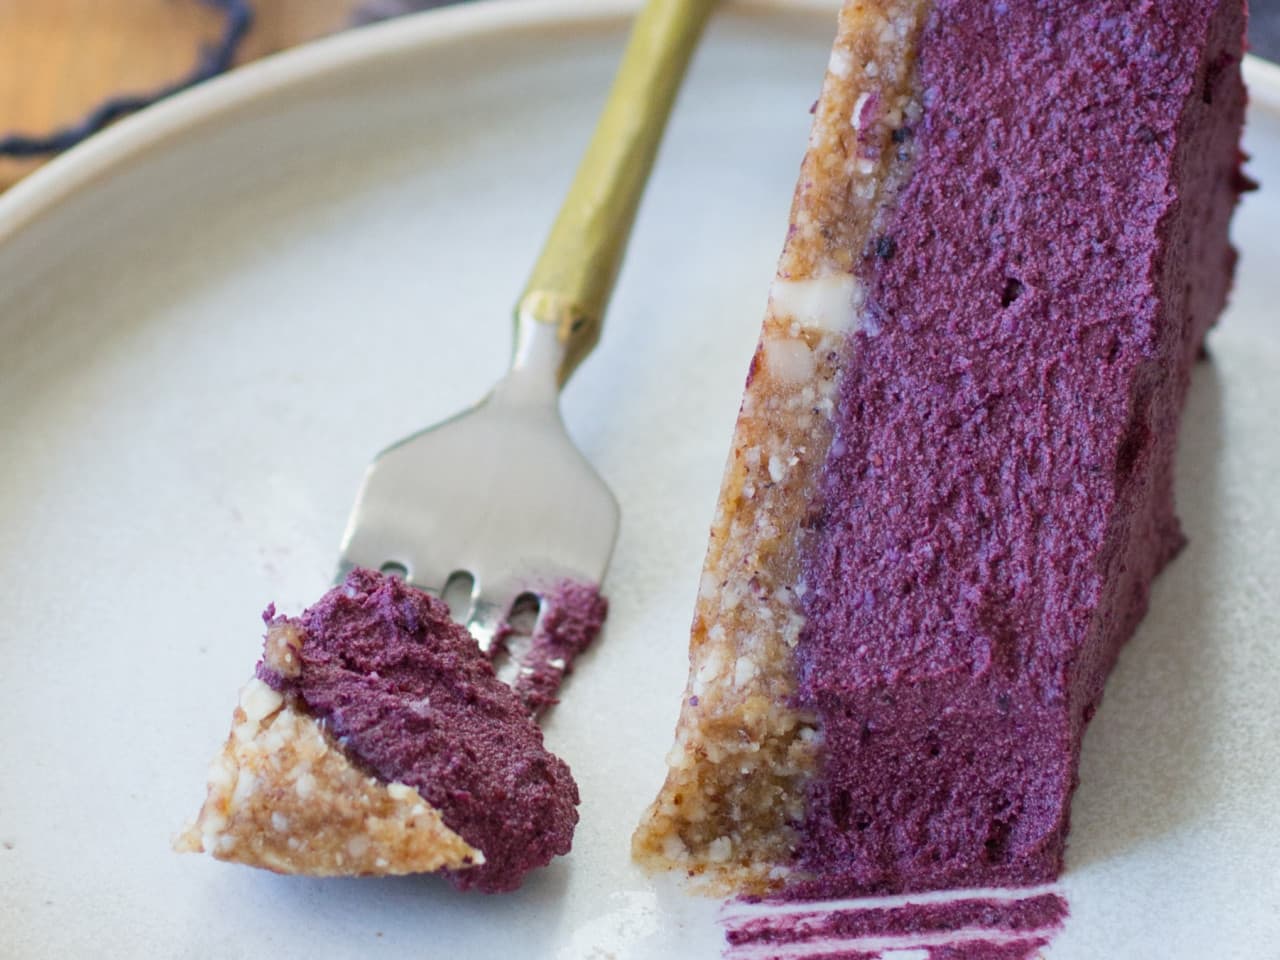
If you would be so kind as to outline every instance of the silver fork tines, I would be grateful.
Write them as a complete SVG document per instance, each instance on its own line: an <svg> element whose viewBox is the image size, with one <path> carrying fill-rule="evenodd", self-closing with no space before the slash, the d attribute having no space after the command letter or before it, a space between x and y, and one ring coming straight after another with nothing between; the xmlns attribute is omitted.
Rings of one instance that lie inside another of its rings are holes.
<svg viewBox="0 0 1280 960"><path fill-rule="evenodd" d="M498 626L520 594L563 578L600 583L617 535L620 510L611 492L569 438L559 412L557 374L564 350L552 325L519 319L515 357L510 371L483 401L459 415L397 443L376 457L366 472L341 545L339 578L356 566L377 570L402 568L407 581L440 596L452 575L463 572L473 577L469 609L462 618L486 651Z"/></svg>

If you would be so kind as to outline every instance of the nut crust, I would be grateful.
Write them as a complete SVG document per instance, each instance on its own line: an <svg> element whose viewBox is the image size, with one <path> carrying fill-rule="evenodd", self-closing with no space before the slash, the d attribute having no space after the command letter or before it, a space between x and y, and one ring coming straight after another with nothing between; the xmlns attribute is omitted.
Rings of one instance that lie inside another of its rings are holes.
<svg viewBox="0 0 1280 960"><path fill-rule="evenodd" d="M428 805L415 788L401 783L386 783L358 769L333 738L314 718L290 704L257 677L242 689L229 738L210 769L208 796L195 822L174 841L179 852L211 852L214 858L260 867L280 873L318 876L395 875L467 868L483 862L485 857L445 825L438 810Z"/></svg>

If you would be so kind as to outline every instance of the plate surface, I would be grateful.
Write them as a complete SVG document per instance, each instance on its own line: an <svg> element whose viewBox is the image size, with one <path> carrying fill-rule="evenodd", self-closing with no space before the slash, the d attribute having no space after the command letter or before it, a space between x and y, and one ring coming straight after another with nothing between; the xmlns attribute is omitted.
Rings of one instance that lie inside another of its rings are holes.
<svg viewBox="0 0 1280 960"><path fill-rule="evenodd" d="M457 894L435 878L352 881L285 878L169 853L169 838L198 807L207 763L226 732L234 695L261 650L258 612L271 600L293 613L322 592L363 466L378 448L475 400L506 365L510 309L587 137L624 38L626 4L516 1L453 9L351 34L250 67L127 121L54 163L0 199L0 957L345 957L364 951L447 957L650 958L719 956L718 905L642 875L628 860L629 832L660 781L685 672L687 628L716 490L833 27L829 7L734 5L716 17L672 121L600 346L563 397L569 428L623 503L623 530L607 584L611 619L546 724L549 743L572 764L584 797L574 851L504 898ZM1158 581L1150 615L1124 654L1088 736L1064 888L1073 913L1048 958L1260 957L1280 942L1280 710L1280 496L1279 195L1268 190L1248 197L1234 228L1243 256L1234 302L1194 382L1183 436L1178 495L1191 544ZM1251 172L1270 186L1280 184L1280 83L1252 63Z"/></svg>

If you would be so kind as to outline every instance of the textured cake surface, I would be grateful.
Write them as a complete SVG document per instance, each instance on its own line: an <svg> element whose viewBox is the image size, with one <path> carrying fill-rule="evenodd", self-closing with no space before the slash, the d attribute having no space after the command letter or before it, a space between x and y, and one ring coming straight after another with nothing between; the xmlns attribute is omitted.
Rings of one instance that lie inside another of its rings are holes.
<svg viewBox="0 0 1280 960"><path fill-rule="evenodd" d="M1239 3L1041 5L1033 16L1009 6L939 1L922 36L918 70L926 109L917 137L916 167L884 234L896 252L873 265L867 313L841 386L833 448L824 472L820 513L806 555L806 628L800 644L801 699L818 710L825 739L823 771L810 792L802 856L812 871L862 889L1047 881L1059 873L1081 738L1117 652L1145 611L1150 581L1182 543L1173 503L1172 472L1177 424L1192 364L1225 299L1231 273L1226 223L1236 200L1237 143L1244 102L1237 69L1244 26Z"/></svg>
<svg viewBox="0 0 1280 960"><path fill-rule="evenodd" d="M384 781L408 783L439 811L446 824L485 855L484 864L450 875L456 885L496 891L515 888L528 871L568 852L577 818L578 791L566 764L545 749L540 731L517 694L498 678L466 629L452 620L446 604L393 578L359 569L296 620L274 619L273 624L293 626L301 638L295 666L283 667L269 652L258 670L263 681L300 702L343 742L346 752Z"/></svg>
<svg viewBox="0 0 1280 960"><path fill-rule="evenodd" d="M847 3L792 215L837 251L805 260L845 264L847 327L826 367L808 381L834 384L818 464L778 505L742 497L732 480L758 397L749 381L711 545L691 646L691 680L667 783L636 837L641 859L713 873L755 891L782 883L802 896L1046 881L1060 871L1081 739L1119 649L1145 611L1151 580L1182 543L1173 509L1172 464L1178 419L1193 362L1226 297L1233 265L1226 227L1240 189L1238 142L1244 99L1239 76L1245 16L1240 0L1131 4L1113 0L1027 4L939 0L921 6L901 57L913 97L889 139L908 148L899 183L881 190L869 233L845 229L843 208L815 208L838 222L812 224L815 170L826 195L857 196L863 185L857 164L834 166L822 133L840 113L847 128L861 129L868 104L883 96L885 62L841 61L881 4ZM782 788L795 813L778 832L787 849L758 842L737 825L757 815L734 804L733 753L774 752L778 735L740 723L737 748L724 747L733 709L717 731L695 716L709 686L743 688L740 670L706 677L706 638L724 630L721 662L783 623L793 632L758 673L792 680L773 686L813 746ZM798 503L802 524L786 523L793 601L780 609L747 594L725 618L726 569L755 575L760 537L745 538L728 559L717 555L721 530L759 530ZM779 311L839 313L839 294L794 296L786 252L761 342L764 359ZM695 795L700 818L679 809Z"/></svg>
<svg viewBox="0 0 1280 960"><path fill-rule="evenodd" d="M215 856L287 872L321 874L447 871L455 886L493 892L515 889L529 871L570 850L579 793L566 764L547 750L523 696L498 679L489 660L464 627L452 621L446 604L392 577L358 569L297 618L279 616L269 607L264 656L236 714L232 736L211 777L210 797L195 828L180 841L185 849L211 848ZM582 598L561 615L593 635L604 609L597 596L594 604ZM429 832L436 838L414 858L394 860L378 846L380 831L404 852ZM567 659L586 641L578 635L557 640L562 629L543 645L566 644ZM556 685L548 680L539 687L538 708L551 700ZM547 673L557 681L567 667ZM245 808L237 820L228 810Z"/></svg>

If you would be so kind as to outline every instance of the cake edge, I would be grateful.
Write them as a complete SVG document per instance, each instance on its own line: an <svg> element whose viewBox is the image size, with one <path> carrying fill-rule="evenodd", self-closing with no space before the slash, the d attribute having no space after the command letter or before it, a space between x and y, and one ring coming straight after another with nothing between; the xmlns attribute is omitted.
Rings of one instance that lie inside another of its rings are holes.
<svg viewBox="0 0 1280 960"><path fill-rule="evenodd" d="M697 878L706 892L766 892L784 883L798 839L794 825L802 821L805 787L816 766L820 736L814 716L790 706L795 689L791 654L804 623L797 588L808 497L797 494L812 487L832 439L831 419L838 378L837 364L859 324L864 292L858 273L868 257L877 256L876 234L911 166L910 129L923 113L914 77L915 45L930 5L926 0L857 0L843 5L791 211L790 225L748 377L711 528L691 630L689 675L663 786L632 837L632 858L648 869L680 869Z"/></svg>

